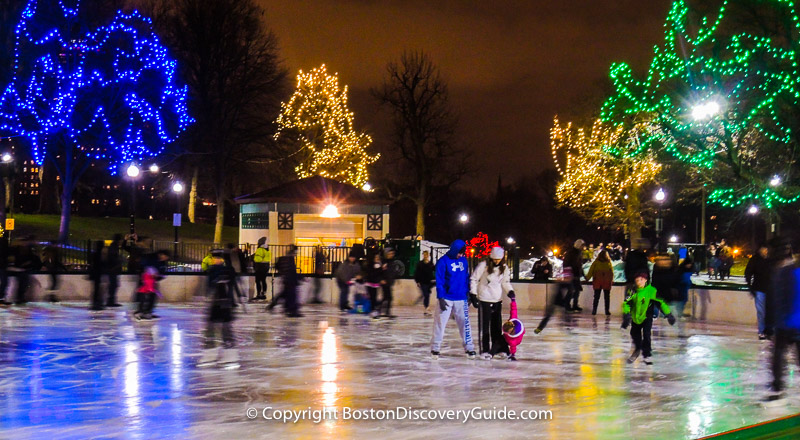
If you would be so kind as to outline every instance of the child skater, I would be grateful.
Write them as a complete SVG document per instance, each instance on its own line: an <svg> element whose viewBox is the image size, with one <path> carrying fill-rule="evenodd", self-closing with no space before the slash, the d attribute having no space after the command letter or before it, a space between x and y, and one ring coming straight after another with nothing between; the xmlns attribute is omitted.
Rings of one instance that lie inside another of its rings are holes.
<svg viewBox="0 0 800 440"><path fill-rule="evenodd" d="M235 272L232 267L226 265L223 258L223 251L214 249L208 272L208 283L210 302L203 354L198 364L199 367L207 367L218 363L227 369L239 368L238 353L235 348L235 340L232 327L233 311L237 299L235 281ZM218 358L218 351L215 341L215 329L219 323L223 342L222 356Z"/></svg>
<svg viewBox="0 0 800 440"><path fill-rule="evenodd" d="M525 329L523 324L517 317L517 307L515 299L515 293L511 290L507 295L510 299L510 319L503 324L503 336L509 348L510 352L509 361L516 361L516 357L515 357L517 345L519 345L525 333Z"/></svg>
<svg viewBox="0 0 800 440"><path fill-rule="evenodd" d="M510 281L510 270L504 261L505 253L504 249L500 247L493 247L488 258L477 265L474 270L470 279L470 301L478 308L481 350L483 359L489 360L495 357L502 359L510 354L508 347L503 337L502 326L502 294L513 292L513 288Z"/></svg>
<svg viewBox="0 0 800 440"><path fill-rule="evenodd" d="M636 292L623 302L622 308L624 316L621 328L625 329L631 324L630 332L635 349L627 360L628 363L633 363L641 353L645 364L652 365L651 354L651 332L653 320L653 308L658 302L661 310L665 315L670 325L674 325L676 321L675 317L670 313L670 309L664 301L656 297L656 289L648 283L648 272L640 272L635 275L635 284Z"/></svg>

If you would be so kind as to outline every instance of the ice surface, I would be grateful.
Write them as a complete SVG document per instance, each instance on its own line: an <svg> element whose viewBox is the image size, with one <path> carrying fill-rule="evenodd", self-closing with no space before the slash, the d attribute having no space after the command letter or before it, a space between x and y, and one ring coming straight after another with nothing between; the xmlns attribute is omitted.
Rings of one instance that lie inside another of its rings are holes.
<svg viewBox="0 0 800 440"><path fill-rule="evenodd" d="M794 413L800 409L798 400L770 410L759 405L768 381L769 342L756 340L755 328L686 323L684 337L660 319L654 327L654 366L624 362L630 348L629 334L619 328L619 317L565 316L554 320L540 336L533 333L539 313L522 310L521 315L529 330L518 350L519 362L467 360L459 342L454 322L448 324L441 360L435 361L428 357L432 318L423 318L421 307L398 308L396 321L375 321L363 316L341 315L330 306L304 307L305 319L293 320L249 306L249 313L234 321L242 364L239 370L194 367L201 353L204 305L159 305L160 321L135 323L125 309L90 313L81 303L0 309L0 438L128 438L132 439L179 438L475 438L662 439L693 438ZM248 407L259 411L268 406L280 409L339 408L374 409L405 407L436 410L505 407L515 410L552 410L552 420L514 421L335 421L284 423L245 417ZM790 391L800 385L795 374L787 375Z"/></svg>

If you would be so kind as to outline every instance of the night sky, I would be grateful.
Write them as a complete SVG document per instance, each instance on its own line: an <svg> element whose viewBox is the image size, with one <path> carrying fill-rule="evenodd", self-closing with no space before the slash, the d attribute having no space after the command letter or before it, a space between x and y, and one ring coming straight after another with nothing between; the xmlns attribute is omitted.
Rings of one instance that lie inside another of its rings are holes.
<svg viewBox="0 0 800 440"><path fill-rule="evenodd" d="M448 82L453 106L460 116L460 140L473 150L483 172L467 180L468 189L485 194L494 189L500 172L505 184L552 165L549 149L549 129L554 115L558 114L564 119L587 114L598 107L609 88L607 76L611 62L628 61L639 73L645 69L652 55L652 48L663 39L663 23L671 3L667 0L598 0L525 1L406 0L400 1L346 0L310 0L280 1L258 0L265 9L267 23L280 39L281 53L293 79L298 69L308 70L325 62L350 89L351 108L355 113L356 127L372 133L376 150L383 151L387 142L385 118L377 116L378 107L368 90L381 84L387 61L397 60L404 50L423 50L433 57Z"/></svg>

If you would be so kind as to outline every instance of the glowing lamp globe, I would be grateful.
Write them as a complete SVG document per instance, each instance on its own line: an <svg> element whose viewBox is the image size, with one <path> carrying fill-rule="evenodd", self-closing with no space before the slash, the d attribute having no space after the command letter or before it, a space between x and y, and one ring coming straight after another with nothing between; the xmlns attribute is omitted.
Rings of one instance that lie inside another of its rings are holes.
<svg viewBox="0 0 800 440"><path fill-rule="evenodd" d="M2 162L7 163L12 161L13 157L8 153L3 153L1 157L0 157L2 160Z"/></svg>
<svg viewBox="0 0 800 440"><path fill-rule="evenodd" d="M151 166L150 164L149 171L152 173L157 173L159 172L159 168L158 165L154 164L152 164Z"/></svg>
<svg viewBox="0 0 800 440"><path fill-rule="evenodd" d="M138 177L140 173L140 170L136 165L132 164L127 168L126 173L129 177L134 178Z"/></svg>
<svg viewBox="0 0 800 440"><path fill-rule="evenodd" d="M183 192L184 188L182 183L180 182L175 182L172 187L172 191L176 193L180 193Z"/></svg>
<svg viewBox="0 0 800 440"><path fill-rule="evenodd" d="M659 189L655 196L655 200L658 202L662 202L665 200L666 196L666 195L662 188L659 188Z"/></svg>
<svg viewBox="0 0 800 440"><path fill-rule="evenodd" d="M752 215L758 214L759 210L758 206L754 205L751 205L748 210L748 213Z"/></svg>
<svg viewBox="0 0 800 440"><path fill-rule="evenodd" d="M465 223L468 222L469 218L467 214L464 214L462 213L459 218L459 220L461 223Z"/></svg>
<svg viewBox="0 0 800 440"><path fill-rule="evenodd" d="M326 218L336 218L340 217L340 215L338 211L338 209L335 205L329 204L323 210L321 214L321 217Z"/></svg>

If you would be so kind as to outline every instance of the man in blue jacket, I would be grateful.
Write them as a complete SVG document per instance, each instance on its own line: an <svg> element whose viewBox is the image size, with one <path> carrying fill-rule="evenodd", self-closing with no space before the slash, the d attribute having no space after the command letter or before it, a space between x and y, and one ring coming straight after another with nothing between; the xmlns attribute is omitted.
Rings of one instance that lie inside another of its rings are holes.
<svg viewBox="0 0 800 440"><path fill-rule="evenodd" d="M463 240L455 240L446 255L440 258L436 265L436 288L439 305L436 309L434 318L433 335L431 343L431 355L438 360L445 327L452 313L453 313L463 341L464 348L469 358L474 359L476 355L471 334L468 303L469 283L468 263L465 257L466 245Z"/></svg>

